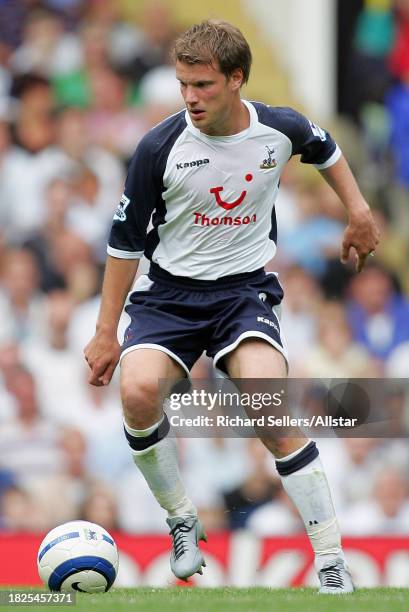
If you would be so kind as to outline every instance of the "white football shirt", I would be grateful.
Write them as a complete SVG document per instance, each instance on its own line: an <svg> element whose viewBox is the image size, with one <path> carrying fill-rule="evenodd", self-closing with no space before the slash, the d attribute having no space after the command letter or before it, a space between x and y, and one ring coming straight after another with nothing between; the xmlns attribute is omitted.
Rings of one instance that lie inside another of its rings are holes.
<svg viewBox="0 0 409 612"><path fill-rule="evenodd" d="M182 111L170 117L148 132L139 144L131 161L123 195L114 216L108 247L108 254L120 258L139 258L143 255L172 275L204 280L213 280L230 275L250 272L262 267L274 256L276 250L277 230L274 206L283 169L292 155L301 154L301 162L313 164L319 169L328 168L340 158L341 151L329 134L292 109L270 107L260 103L244 101L250 113L250 125L246 130L231 136L208 136L193 126L187 111ZM150 221L153 229L146 232Z"/></svg>

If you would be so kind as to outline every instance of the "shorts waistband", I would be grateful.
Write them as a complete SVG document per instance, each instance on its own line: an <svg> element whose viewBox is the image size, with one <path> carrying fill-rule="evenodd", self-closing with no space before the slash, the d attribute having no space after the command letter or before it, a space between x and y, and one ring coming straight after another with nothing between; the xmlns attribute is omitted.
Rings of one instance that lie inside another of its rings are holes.
<svg viewBox="0 0 409 612"><path fill-rule="evenodd" d="M230 288L240 286L247 283L262 280L265 276L264 268L260 268L251 272L232 275L219 278L215 280L209 280L193 279L186 277L173 275L156 264L152 262L151 263L148 275L151 280L155 282L159 282L177 288L181 288L199 291L211 291L217 289Z"/></svg>

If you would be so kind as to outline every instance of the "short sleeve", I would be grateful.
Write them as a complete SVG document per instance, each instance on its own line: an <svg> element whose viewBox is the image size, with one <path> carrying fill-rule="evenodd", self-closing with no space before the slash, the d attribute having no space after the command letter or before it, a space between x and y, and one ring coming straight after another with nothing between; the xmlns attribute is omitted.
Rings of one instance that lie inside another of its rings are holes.
<svg viewBox="0 0 409 612"><path fill-rule="evenodd" d="M161 182L159 177L155 177L155 171L154 158L149 144L149 140L146 136L139 144L130 162L123 195L114 214L107 251L111 256L128 259L141 258L144 251L148 225L157 200Z"/></svg>
<svg viewBox="0 0 409 612"><path fill-rule="evenodd" d="M291 142L292 150L291 155L301 155L301 163L314 164L317 169L321 170L331 166L341 157L341 151L337 144L330 134L297 111L288 107L273 107L258 103L255 104L257 110L260 122L279 131L287 136Z"/></svg>

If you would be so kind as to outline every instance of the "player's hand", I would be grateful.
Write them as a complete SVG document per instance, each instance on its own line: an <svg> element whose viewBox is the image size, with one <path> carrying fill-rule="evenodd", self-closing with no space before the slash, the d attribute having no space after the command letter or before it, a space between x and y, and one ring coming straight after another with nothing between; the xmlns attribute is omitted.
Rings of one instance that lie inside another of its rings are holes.
<svg viewBox="0 0 409 612"><path fill-rule="evenodd" d="M91 370L88 380L89 383L96 386L103 386L109 384L120 357L120 346L115 333L97 332L85 348L84 351L85 358Z"/></svg>
<svg viewBox="0 0 409 612"><path fill-rule="evenodd" d="M368 206L350 216L348 225L344 233L341 254L341 263L347 263L349 259L351 248L354 248L356 252L356 271L361 272L369 255L373 254L379 243L380 233Z"/></svg>

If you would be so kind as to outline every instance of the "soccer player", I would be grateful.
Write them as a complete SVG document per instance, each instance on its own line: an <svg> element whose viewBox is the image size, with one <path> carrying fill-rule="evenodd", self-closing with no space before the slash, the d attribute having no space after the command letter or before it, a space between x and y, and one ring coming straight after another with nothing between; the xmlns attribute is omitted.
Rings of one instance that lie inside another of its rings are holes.
<svg viewBox="0 0 409 612"><path fill-rule="evenodd" d="M113 218L100 309L95 335L84 351L91 370L90 384L107 385L120 358L121 368L120 383L125 433L135 462L160 505L166 510L173 543L171 567L176 576L185 580L206 565L198 544L206 535L179 476L175 438L169 437L169 422L158 401L158 379L176 380L187 375L204 350L214 361L215 366L232 378L278 378L287 376L287 355L276 312L284 294L275 274L266 274L263 268L276 252L276 224L274 208L281 173L292 155L301 155L301 162L314 165L339 196L349 215L343 241L341 259L345 263L354 248L358 273L378 243L378 232L371 213L341 152L331 135L291 108L275 108L241 99L240 88L249 78L252 52L240 31L227 22L207 21L189 28L175 43L176 75L186 107L149 131L138 145L130 165L123 196ZM354 590L341 546L341 540L328 485L316 443L301 437L263 440L273 455L285 489L300 512L313 548L322 593L346 593ZM121 348L117 340L117 325L126 300L125 309L131 319ZM142 254L151 261L149 274L139 277L127 299Z"/></svg>

